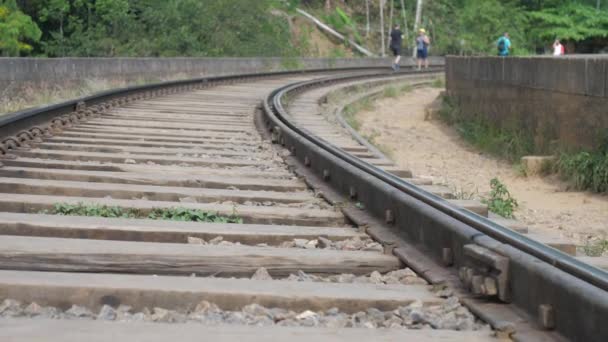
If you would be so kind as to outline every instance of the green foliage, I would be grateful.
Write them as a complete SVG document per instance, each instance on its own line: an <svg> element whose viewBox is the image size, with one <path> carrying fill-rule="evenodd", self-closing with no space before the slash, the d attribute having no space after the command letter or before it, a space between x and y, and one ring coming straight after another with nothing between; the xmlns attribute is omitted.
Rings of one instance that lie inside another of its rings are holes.
<svg viewBox="0 0 608 342"><path fill-rule="evenodd" d="M370 1L371 29L369 37L365 30L366 15L364 1L333 2L330 10L325 9L325 1L317 0L170 0L0 0L0 53L6 57L29 54L53 57L68 56L135 56L158 57L187 56L268 56L295 57L312 48L306 37L293 37L286 14L295 15L296 6L305 6L329 25L349 38L375 51L379 51L379 1ZM555 37L575 41L608 36L608 4L602 4L602 10L595 10L595 0L425 0L421 25L426 28L432 41L431 54L496 54L496 39L507 30L511 35L515 54L525 55L539 46L549 46ZM404 10L408 27L402 27L405 36L404 47L411 48L413 43L413 26L416 1L406 1ZM393 23L404 24L401 15L401 0L393 0L395 16L390 24L386 11L384 34ZM342 48L329 51L335 59L345 57Z"/></svg>
<svg viewBox="0 0 608 342"><path fill-rule="evenodd" d="M399 92L397 88L393 86L389 86L384 89L382 94L384 98L385 97L390 98L394 98L398 96L399 94Z"/></svg>
<svg viewBox="0 0 608 342"><path fill-rule="evenodd" d="M403 93L408 93L412 91L413 91L413 86L410 84L405 84L401 86L400 91Z"/></svg>
<svg viewBox="0 0 608 342"><path fill-rule="evenodd" d="M483 203L488 205L488 209L492 212L506 218L514 218L513 214L514 210L518 207L517 201L513 198L508 190L504 184L500 182L500 180L496 178L493 178L490 183L491 187L490 197L482 201Z"/></svg>
<svg viewBox="0 0 608 342"><path fill-rule="evenodd" d="M590 152L585 151L576 153L563 153L559 156L556 167L563 178L573 183L577 189L594 191L599 193L608 192L608 143L606 143L596 151Z"/></svg>
<svg viewBox="0 0 608 342"><path fill-rule="evenodd" d="M514 162L518 160L523 156L532 154L534 150L534 143L530 134L518 127L509 128L503 127L498 127L483 116L480 115L472 117L462 115L456 106L452 103L448 97L444 97L442 107L439 111L440 118L449 125L454 126L460 135L468 142L481 150L498 157Z"/></svg>
<svg viewBox="0 0 608 342"><path fill-rule="evenodd" d="M18 56L23 53L30 53L33 49L31 42L36 42L40 40L42 34L39 28L31 18L20 11L16 4L15 0L0 0L0 56Z"/></svg>
<svg viewBox="0 0 608 342"><path fill-rule="evenodd" d="M273 11L276 7L286 10L293 8L294 0L286 3L275 0L225 0L211 1L189 0L95 0L33 0L22 5L25 11L39 23L43 31L42 42L36 47L36 51L51 57L64 56L138 56L161 57L186 56L296 56L299 52L293 48L289 26L285 17Z"/></svg>
<svg viewBox="0 0 608 342"><path fill-rule="evenodd" d="M210 222L219 223L243 223L243 220L236 215L236 209L233 209L233 213L229 216L223 216L216 213L211 213L198 210L182 208L170 208L168 209L153 209L151 213L148 216L149 219L156 219L178 221Z"/></svg>
<svg viewBox="0 0 608 342"><path fill-rule="evenodd" d="M238 217L234 207L232 215L224 216L217 213L211 213L200 210L183 208L178 207L174 208L155 208L147 215L136 209L117 207L118 206L93 205L82 203L75 204L57 203L49 213L50 214L68 216L83 216L94 217L117 218L145 218L157 220L185 221L219 223L243 223L242 218Z"/></svg>
<svg viewBox="0 0 608 342"><path fill-rule="evenodd" d="M509 32L513 45L513 49L512 53L525 54L531 47L526 43L528 40L524 31L528 24L526 15L518 6L517 1L481 0L466 0L459 21L462 31L460 35L463 42L462 47L463 51L471 53L486 53L492 55L497 53L496 43L500 35L505 32Z"/></svg>
<svg viewBox="0 0 608 342"><path fill-rule="evenodd" d="M334 12L323 16L323 20L331 27L337 31L347 36L350 36L353 40L359 44L363 41L358 31L357 25L355 21L347 14L341 9L337 7Z"/></svg>
<svg viewBox="0 0 608 342"><path fill-rule="evenodd" d="M600 240L592 241L588 241L583 247L582 245L582 250L585 255L595 257L599 257L604 255L604 253L608 252L608 240L604 239L598 239Z"/></svg>
<svg viewBox="0 0 608 342"><path fill-rule="evenodd" d="M593 37L608 37L608 14L604 11L599 11L588 5L576 2L568 2L559 6L544 8L540 10L529 12L528 16L534 23L530 30L531 35L541 41L551 40L556 38L578 41Z"/></svg>
<svg viewBox="0 0 608 342"><path fill-rule="evenodd" d="M436 88L444 89L445 87L445 81L443 77L438 77L440 78L437 78L432 82L431 87Z"/></svg>

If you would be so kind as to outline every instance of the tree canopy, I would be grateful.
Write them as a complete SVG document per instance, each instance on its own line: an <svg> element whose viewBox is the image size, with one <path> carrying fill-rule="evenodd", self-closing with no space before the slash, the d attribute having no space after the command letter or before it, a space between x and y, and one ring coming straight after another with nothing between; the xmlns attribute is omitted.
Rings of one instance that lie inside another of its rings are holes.
<svg viewBox="0 0 608 342"><path fill-rule="evenodd" d="M346 35L372 49L379 50L379 8L381 1L375 0L38 0L0 0L0 55L5 56L142 56L293 56L306 54L305 49L299 49L286 14L294 14L293 9L298 6L305 7ZM493 54L496 49L496 40L504 32L510 32L517 54L525 54L550 45L555 38L573 41L608 38L608 0L424 0L422 23L433 40L433 53ZM408 39L412 40L416 0L385 0L385 34L391 24L401 22ZM387 12L392 4L395 12L393 23L389 22ZM367 18L371 18L373 28L371 34L366 24ZM407 18L401 18L401 13L405 13Z"/></svg>

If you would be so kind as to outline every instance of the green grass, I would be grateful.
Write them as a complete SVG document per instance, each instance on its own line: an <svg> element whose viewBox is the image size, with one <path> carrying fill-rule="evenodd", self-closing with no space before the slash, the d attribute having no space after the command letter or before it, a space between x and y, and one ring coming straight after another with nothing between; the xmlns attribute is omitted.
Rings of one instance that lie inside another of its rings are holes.
<svg viewBox="0 0 608 342"><path fill-rule="evenodd" d="M464 118L449 98L444 97L439 115L442 120L455 128L463 139L482 151L515 163L514 168L519 175L526 176L525 168L518 164L522 156L535 154L534 142L532 136L523 129L513 129L496 127L481 115ZM563 152L558 154L557 162L553 163L549 162L543 163L540 174L547 175L558 171L563 179L573 184L576 189L604 193L608 192L608 135L595 151Z"/></svg>
<svg viewBox="0 0 608 342"><path fill-rule="evenodd" d="M470 200L475 199L478 195L478 190L476 189L472 191L467 190L462 187L452 186L450 186L451 189L455 199L462 200Z"/></svg>
<svg viewBox="0 0 608 342"><path fill-rule="evenodd" d="M497 178L493 178L491 181L491 188L490 197L482 200L483 203L488 205L488 210L503 217L508 218L512 218L515 216L513 214L518 205L517 201L513 198L508 190L504 184Z"/></svg>
<svg viewBox="0 0 608 342"><path fill-rule="evenodd" d="M441 109L439 111L439 117L446 123L454 127L462 138L482 151L507 160L513 162L519 161L522 156L533 154L534 148L534 143L532 137L528 135L522 130L501 128L495 126L482 116L476 116L472 118L465 118L460 115L459 111L451 102L448 97L444 97Z"/></svg>
<svg viewBox="0 0 608 342"><path fill-rule="evenodd" d="M431 84L431 85L433 88L437 88L444 89L445 87L445 82L444 78L438 77L440 78L436 78Z"/></svg>
<svg viewBox="0 0 608 342"><path fill-rule="evenodd" d="M593 241L589 241L583 246L581 248L584 254L588 256L598 257L604 255L604 253L608 252L608 240L604 239L599 239L601 240Z"/></svg>
<svg viewBox="0 0 608 342"><path fill-rule="evenodd" d="M396 87L392 86L388 86L390 87L386 87L383 91L382 96L386 98L394 98L398 96L399 95L399 91Z"/></svg>
<svg viewBox="0 0 608 342"><path fill-rule="evenodd" d="M68 216L81 216L94 217L117 218L128 218L132 219L141 218L156 220L186 221L216 223L243 223L243 219L238 217L235 208L231 215L227 216L195 209L190 209L178 207L170 208L154 208L150 213L146 214L139 210L114 206L99 205L82 203L73 204L61 203L56 203L52 210L42 212L48 214Z"/></svg>
<svg viewBox="0 0 608 342"><path fill-rule="evenodd" d="M364 140L365 139L379 150L385 155L389 157L393 157L393 150L386 146L379 143L376 139L380 136L380 132L376 131L377 130L372 130L371 134L367 135L363 135Z"/></svg>
<svg viewBox="0 0 608 342"><path fill-rule="evenodd" d="M517 175L524 178L528 176L526 168L521 162L518 162L513 165L513 168Z"/></svg>
<svg viewBox="0 0 608 342"><path fill-rule="evenodd" d="M357 113L364 111L370 111L374 109L373 101L369 98L363 98L363 99L345 106L342 114L345 120L354 130L359 131L361 123L356 118Z"/></svg>
<svg viewBox="0 0 608 342"><path fill-rule="evenodd" d="M578 190L589 190L594 192L603 193L608 192L608 144L597 151L590 152L566 153L561 153L555 166L562 178L572 183Z"/></svg>
<svg viewBox="0 0 608 342"><path fill-rule="evenodd" d="M414 90L413 86L410 84L405 84L401 86L400 91L403 93L408 93Z"/></svg>

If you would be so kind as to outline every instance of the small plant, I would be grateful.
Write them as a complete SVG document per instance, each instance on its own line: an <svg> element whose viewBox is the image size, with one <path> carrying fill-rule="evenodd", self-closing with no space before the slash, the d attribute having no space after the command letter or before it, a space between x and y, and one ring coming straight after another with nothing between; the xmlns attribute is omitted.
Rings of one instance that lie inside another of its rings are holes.
<svg viewBox="0 0 608 342"><path fill-rule="evenodd" d="M391 86L384 89L383 94L384 97L393 98L398 96L399 95L399 91L395 87Z"/></svg>
<svg viewBox="0 0 608 342"><path fill-rule="evenodd" d="M600 193L604 192L608 192L608 141L599 150L591 152L581 152L573 154L562 153L559 157L555 167L563 178L572 182L578 190L589 190Z"/></svg>
<svg viewBox="0 0 608 342"><path fill-rule="evenodd" d="M534 154L534 142L532 137L523 130L504 127L498 127L488 119L481 115L472 116L468 115L463 115L456 104L449 97L443 96L441 108L438 112L440 119L449 125L453 126L462 138L472 145L489 154L500 157L512 162L519 160L522 156Z"/></svg>
<svg viewBox="0 0 608 342"><path fill-rule="evenodd" d="M490 183L491 186L490 197L491 198L482 200L483 203L488 205L488 209L492 212L506 218L514 218L513 212L518 206L517 201L513 198L508 190L504 184L497 178L493 178Z"/></svg>
<svg viewBox="0 0 608 342"><path fill-rule="evenodd" d="M400 89L400 91L403 93L408 93L412 91L413 90L413 86L409 84L407 84L403 85Z"/></svg>
<svg viewBox="0 0 608 342"><path fill-rule="evenodd" d="M360 128L360 124L355 115L356 115L356 111L353 105L350 105L345 107L343 111L343 115L345 120L353 129L358 131Z"/></svg>
<svg viewBox="0 0 608 342"><path fill-rule="evenodd" d="M462 200L471 200L477 197L478 193L478 190L476 189L473 191L469 191L467 190L463 187L451 186L452 194L454 195L455 199Z"/></svg>
<svg viewBox="0 0 608 342"><path fill-rule="evenodd" d="M591 241L587 241L585 245L581 247L584 254L588 256L597 257L603 256L605 252L608 252L608 240L604 239L599 239L601 240Z"/></svg>
<svg viewBox="0 0 608 342"><path fill-rule="evenodd" d="M167 208L153 208L147 215L139 210L135 209L112 206L78 203L76 204L56 203L51 211L44 211L41 213L68 216L82 216L95 217L118 218L145 218L155 220L188 221L197 222L220 223L243 223L243 219L238 216L234 205L232 214L227 216L195 209L190 209L181 207Z"/></svg>
<svg viewBox="0 0 608 342"><path fill-rule="evenodd" d="M513 165L514 170L519 177L527 177L527 171L525 166L520 162Z"/></svg>
<svg viewBox="0 0 608 342"><path fill-rule="evenodd" d="M441 89L445 88L445 80L442 78L436 78L431 84L432 87L437 88L441 88Z"/></svg>

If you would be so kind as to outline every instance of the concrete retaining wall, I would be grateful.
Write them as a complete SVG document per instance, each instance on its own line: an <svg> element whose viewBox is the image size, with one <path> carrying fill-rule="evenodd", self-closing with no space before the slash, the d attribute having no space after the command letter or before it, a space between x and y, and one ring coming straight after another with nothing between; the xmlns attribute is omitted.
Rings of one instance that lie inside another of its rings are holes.
<svg viewBox="0 0 608 342"><path fill-rule="evenodd" d="M532 135L536 151L540 153L552 152L556 147L587 148L595 148L608 133L608 56L598 56L588 57L574 56L558 58L540 57L522 58L474 57L447 57L446 62L446 82L448 94L461 111L461 115L470 119L482 117L502 128L517 130Z"/></svg>
<svg viewBox="0 0 608 342"><path fill-rule="evenodd" d="M391 63L389 59L377 58L361 58L343 59L321 58L300 58L296 59L278 58L70 58L48 59L26 58L0 58L0 89L10 86L17 87L22 83L36 84L49 83L62 83L94 79L114 80L165 79L175 79L177 74L181 77L193 77L215 76L231 74L278 71L292 69L308 69L354 67L377 67L384 66L389 67ZM404 58L403 65L411 65L412 61ZM438 63L443 63L443 59L439 58L432 61Z"/></svg>

